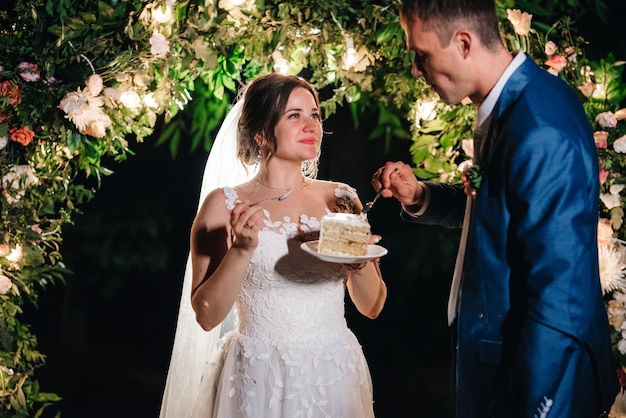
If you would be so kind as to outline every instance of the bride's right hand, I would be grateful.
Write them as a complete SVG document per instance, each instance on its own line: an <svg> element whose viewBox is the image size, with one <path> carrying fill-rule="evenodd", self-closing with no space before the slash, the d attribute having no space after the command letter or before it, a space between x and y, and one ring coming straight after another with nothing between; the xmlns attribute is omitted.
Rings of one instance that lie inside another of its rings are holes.
<svg viewBox="0 0 626 418"><path fill-rule="evenodd" d="M249 249L255 249L258 244L258 233L263 225L262 205L248 206L249 202L245 201L237 203L231 212L230 224L235 237L233 244L234 247Z"/></svg>

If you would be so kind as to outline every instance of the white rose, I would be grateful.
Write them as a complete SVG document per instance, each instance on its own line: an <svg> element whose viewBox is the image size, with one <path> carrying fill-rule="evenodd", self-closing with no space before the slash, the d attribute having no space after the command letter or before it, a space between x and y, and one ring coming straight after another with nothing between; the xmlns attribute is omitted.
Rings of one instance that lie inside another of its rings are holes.
<svg viewBox="0 0 626 418"><path fill-rule="evenodd" d="M461 146L463 150L468 157L473 158L474 156L474 140L472 139L465 139L461 141Z"/></svg>
<svg viewBox="0 0 626 418"><path fill-rule="evenodd" d="M156 56L162 56L166 55L169 51L169 41L165 37L165 36L160 33L155 31L151 37L149 41L151 45L151 53Z"/></svg>
<svg viewBox="0 0 626 418"><path fill-rule="evenodd" d="M16 165L11 167L7 173L2 177L1 184L3 189L3 193L9 204L12 204L20 200L25 194L26 189L30 186L39 182L32 169L29 165Z"/></svg>
<svg viewBox="0 0 626 418"><path fill-rule="evenodd" d="M604 193L600 195L600 199L607 209L611 210L610 209L621 206L621 200L619 194L616 194Z"/></svg>
<svg viewBox="0 0 626 418"><path fill-rule="evenodd" d="M617 124L617 120L612 112L603 112L599 114L598 114L596 118L596 122L598 122L602 127L607 128L612 128L616 127Z"/></svg>
<svg viewBox="0 0 626 418"><path fill-rule="evenodd" d="M626 153L626 135L624 135L616 140L613 144L613 146L614 150L618 153Z"/></svg>

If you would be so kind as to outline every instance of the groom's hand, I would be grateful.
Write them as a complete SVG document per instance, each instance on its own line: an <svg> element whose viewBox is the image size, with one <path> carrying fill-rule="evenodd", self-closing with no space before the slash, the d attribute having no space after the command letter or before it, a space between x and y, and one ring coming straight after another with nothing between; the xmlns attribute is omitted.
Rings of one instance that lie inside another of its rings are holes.
<svg viewBox="0 0 626 418"><path fill-rule="evenodd" d="M372 184L375 190L383 189L380 195L386 198L394 197L408 209L417 211L422 204L424 199L424 189L413 173L411 166L402 162L398 161L396 162L388 162L374 173L372 180Z"/></svg>

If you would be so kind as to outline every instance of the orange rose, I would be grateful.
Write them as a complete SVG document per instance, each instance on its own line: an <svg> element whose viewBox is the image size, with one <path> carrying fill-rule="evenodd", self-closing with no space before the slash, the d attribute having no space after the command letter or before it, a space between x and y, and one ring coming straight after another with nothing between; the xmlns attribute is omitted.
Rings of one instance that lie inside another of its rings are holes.
<svg viewBox="0 0 626 418"><path fill-rule="evenodd" d="M34 136L34 132L27 127L22 128L10 128L11 140L12 140L21 144L25 146L32 142Z"/></svg>
<svg viewBox="0 0 626 418"><path fill-rule="evenodd" d="M19 105L21 102L21 97L18 85L13 82L14 81L6 80L1 82L0 83L0 96L8 97L10 101L8 101L10 105Z"/></svg>

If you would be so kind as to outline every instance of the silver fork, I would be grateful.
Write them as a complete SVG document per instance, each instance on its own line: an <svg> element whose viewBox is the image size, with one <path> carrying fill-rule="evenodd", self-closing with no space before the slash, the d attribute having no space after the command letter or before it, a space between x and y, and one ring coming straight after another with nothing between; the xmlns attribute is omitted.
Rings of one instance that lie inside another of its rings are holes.
<svg viewBox="0 0 626 418"><path fill-rule="evenodd" d="M378 200L381 195L381 194L383 190L385 188L381 186L381 188L377 193L373 199L373 200L365 204L363 208L362 213L368 213L371 209L376 201Z"/></svg>
<svg viewBox="0 0 626 418"><path fill-rule="evenodd" d="M266 198L253 203L248 206L251 207L265 202L274 200L278 201L282 201L289 197L296 189L297 188L291 188L287 190L287 192L282 195L274 197Z"/></svg>
<svg viewBox="0 0 626 418"><path fill-rule="evenodd" d="M378 200L381 195L382 191L384 190L384 186L381 185L381 187L373 199L373 200L365 204L363 209L362 212L364 214L368 213L371 209L376 201ZM398 171L398 167L394 168L394 172Z"/></svg>

